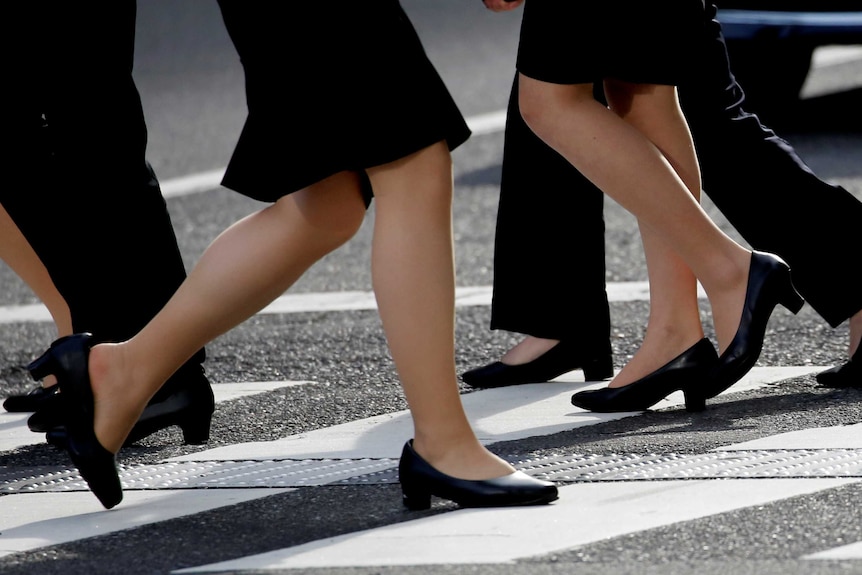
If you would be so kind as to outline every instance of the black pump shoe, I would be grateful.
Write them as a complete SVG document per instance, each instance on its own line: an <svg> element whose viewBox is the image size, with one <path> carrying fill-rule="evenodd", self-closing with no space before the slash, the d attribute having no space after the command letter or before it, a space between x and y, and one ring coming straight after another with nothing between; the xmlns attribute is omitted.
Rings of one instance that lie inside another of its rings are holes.
<svg viewBox="0 0 862 575"><path fill-rule="evenodd" d="M680 390L684 393L686 409L691 412L702 411L705 407L705 399L700 388L715 365L718 356L711 342L705 337L670 362L648 375L636 381L621 387L582 391L574 394L571 399L572 405L595 412L611 412L644 411L674 392Z"/></svg>
<svg viewBox="0 0 862 575"><path fill-rule="evenodd" d="M35 412L41 409L48 404L56 397L60 385L54 384L47 387L40 385L25 394L7 396L3 403L4 409L8 412Z"/></svg>
<svg viewBox="0 0 862 575"><path fill-rule="evenodd" d="M781 304L794 314L799 312L805 302L792 284L789 266L780 258L773 254L754 251L751 256L747 288L741 320L735 336L728 347L720 356L717 365L704 388L705 398L711 398L717 396L738 381L753 367L760 355L768 321L777 304Z"/></svg>
<svg viewBox="0 0 862 575"><path fill-rule="evenodd" d="M558 499L558 488L552 483L534 478L520 471L498 478L486 480L464 480L447 475L437 470L425 461L413 448L411 439L404 446L399 465L399 479L402 489L404 506L412 510L429 509L432 495L453 501L462 507L489 507L522 506L546 504Z"/></svg>
<svg viewBox="0 0 862 575"><path fill-rule="evenodd" d="M607 379L613 375L613 367L610 346L596 357L585 357L582 350L565 341L561 341L537 358L527 363L510 366L499 361L462 373L461 378L467 385L477 388L490 388L532 383L546 382L562 374L579 368L583 370L585 379L591 381Z"/></svg>
<svg viewBox="0 0 862 575"><path fill-rule="evenodd" d="M175 425L181 428L185 444L194 445L205 444L209 439L211 419L214 411L214 398L211 386L205 375L201 366L195 365L182 368L160 389L149 403L124 442L124 446L131 445L156 432ZM59 400L59 396L49 406L33 414L28 420L28 427L35 432L44 432L48 443L61 448L66 446L66 430L62 423L64 403Z"/></svg>
<svg viewBox="0 0 862 575"><path fill-rule="evenodd" d="M842 365L834 367L819 373L815 377L819 384L825 387L836 388L862 387L862 345L860 345L850 359Z"/></svg>
<svg viewBox="0 0 862 575"><path fill-rule="evenodd" d="M116 462L116 456L100 444L93 429L94 401L88 370L88 360L90 348L93 344L92 335L87 332L64 337L53 342L48 350L28 366L31 376L38 381L51 373L56 376L61 389L63 400L67 405L64 410L65 424L68 435L68 444L66 448L74 464L93 492L105 508L110 509L122 501L123 495Z"/></svg>

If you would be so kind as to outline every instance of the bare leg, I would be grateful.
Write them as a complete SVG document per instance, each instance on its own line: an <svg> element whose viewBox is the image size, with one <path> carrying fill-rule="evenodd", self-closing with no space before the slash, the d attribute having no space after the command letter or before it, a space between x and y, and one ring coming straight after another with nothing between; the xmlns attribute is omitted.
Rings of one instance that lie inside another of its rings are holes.
<svg viewBox="0 0 862 575"><path fill-rule="evenodd" d="M451 210L453 187L450 155L445 143L441 142L406 158L368 171L375 189L376 215L372 255L373 282L382 321L389 345L414 421L414 448L427 461L441 472L465 479L486 479L511 473L514 469L507 463L490 453L478 442L464 412L457 384L454 355L455 283Z"/></svg>
<svg viewBox="0 0 862 575"><path fill-rule="evenodd" d="M689 268L670 246L647 226L640 226L648 270L650 290L650 313L644 339L638 351L608 387L619 387L637 380L660 368L704 337L697 301L697 280ZM646 134L666 159L696 201L700 200L700 172L692 141L674 93L656 97L651 89L634 90L631 84L607 80L604 87L610 109L640 132Z"/></svg>
<svg viewBox="0 0 862 575"><path fill-rule="evenodd" d="M0 257L28 286L47 308L53 319L57 332L57 337L61 337L72 333L71 313L65 300L56 288L47 270L38 256L4 208L0 205ZM42 385L46 387L55 383L56 379L52 374L43 378Z"/></svg>
<svg viewBox="0 0 862 575"><path fill-rule="evenodd" d="M72 330L70 311L64 299L54 285L46 268L19 229L4 208L0 205L0 257L30 288L46 307L54 320L58 337L71 334Z"/></svg>
<svg viewBox="0 0 862 575"><path fill-rule="evenodd" d="M98 439L107 450L117 452L148 401L174 371L206 343L250 317L288 289L314 262L341 245L354 235L365 215L357 175L342 172L302 191L286 196L274 204L235 223L214 240L171 299L143 330L126 342L93 346L90 354L89 367L95 402L94 426Z"/></svg>
<svg viewBox="0 0 862 575"><path fill-rule="evenodd" d="M745 295L750 252L735 242L713 223L659 148L636 128L593 99L592 85L555 85L520 76L520 103L525 120L538 135L566 158L582 173L617 202L636 216L642 229L650 229L672 248L699 279L710 299L720 352L725 349L737 331ZM665 86L650 86L655 98L673 98L674 88Z"/></svg>
<svg viewBox="0 0 862 575"><path fill-rule="evenodd" d="M202 346L254 314L290 287L308 267L354 235L366 213L355 174L342 173L287 197L231 226L212 243L167 305L143 330L125 343L97 345L91 349L89 367L95 402L95 432L105 449L116 453L149 399L178 366ZM403 160L369 171L375 185L377 208L373 254L374 280L384 326L416 425L415 449L443 473L458 469L457 476L467 479L483 479L509 474L514 469L479 444L464 413L456 381L454 358L454 272L451 224L451 161L445 144L438 144Z"/></svg>

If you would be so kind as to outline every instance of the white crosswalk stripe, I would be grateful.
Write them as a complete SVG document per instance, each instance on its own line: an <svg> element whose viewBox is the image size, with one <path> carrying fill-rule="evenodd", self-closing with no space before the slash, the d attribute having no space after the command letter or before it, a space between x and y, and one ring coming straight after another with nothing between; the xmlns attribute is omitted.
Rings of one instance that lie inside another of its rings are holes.
<svg viewBox="0 0 862 575"><path fill-rule="evenodd" d="M561 500L543 508L462 510L227 561L183 569L175 573L313 568L317 567L500 563L562 550L607 538L862 481L862 473L847 477L828 475L814 478L698 479L651 481L584 481L561 487ZM125 470L123 477L126 496L122 505L106 513L82 482L45 478L54 487L9 493L0 498L0 556L173 519L297 489L297 485L281 486L264 481L236 487L229 482L214 490L181 484L184 469L196 472L237 461L248 462L376 461L377 468L392 468L397 462L404 439L412 435L411 415L406 410L342 424L271 441L222 446L164 460L163 467L153 466ZM464 406L479 437L486 444L555 433L623 418L639 417L638 412L605 414L586 412L570 405L569 398L574 391L605 386L605 382L584 382L578 370L546 383L476 391L463 395ZM823 428L804 430L720 448L724 450L862 450L861 429ZM327 294L287 294L263 310L262 314L375 309L373 293L358 291ZM813 374L829 366L755 367L732 391L751 391L784 380ZM25 427L28 414L0 413L0 452L44 441ZM279 381L214 384L217 403L310 382ZM46 311L39 305L0 307L0 323L51 321ZM646 281L608 284L610 301L644 300L649 296ZM862 559L861 542L823 550L800 559ZM458 306L490 305L490 286L458 288ZM355 476L357 467L353 465L308 478L306 485L319 485ZM667 397L655 409L682 406L682 392ZM536 529L550 521L556 529Z"/></svg>
<svg viewBox="0 0 862 575"><path fill-rule="evenodd" d="M556 551L618 535L774 501L860 481L862 476L812 478L760 479L606 482L585 482L561 487L561 499L547 508L463 510L215 564L176 571L183 574L201 571L287 569L347 566L500 563ZM123 505L106 513L86 490L10 494L0 498L0 554L4 555L157 522L284 492L290 489L272 487L253 489L128 489ZM584 382L576 371L546 383L473 392L464 396L465 408L484 443L521 438L627 417L638 417L638 413L594 414L567 405L572 391L605 385L601 382ZM396 462L403 439L412 433L408 411L357 421L278 440L221 447L169 460L176 462L289 459L293 460L389 458ZM720 448L724 450L781 449L862 449L862 424L853 428L826 428L806 430ZM823 367L755 368L733 391L749 390L817 371ZM297 381L215 385L218 401L304 383ZM862 558L862 542L815 553L805 559ZM19 414L0 414L0 427L18 437L29 433L33 442L40 439L28 431ZM674 394L657 407L681 406L682 399ZM555 530L537 530L536 525L554 523Z"/></svg>
<svg viewBox="0 0 862 575"><path fill-rule="evenodd" d="M264 314L298 313L302 312L368 310L376 309L376 301L372 291L347 291L345 292L313 293L289 293L278 298L259 313ZM0 324L26 322L44 322L51 321L50 315L45 307L39 303L30 305L0 306ZM609 282L607 286L608 300L613 302L647 300L649 295L649 287L647 281L633 281L631 282ZM492 286L476 286L456 288L456 306L486 306L491 304ZM701 290L700 296L705 297Z"/></svg>
<svg viewBox="0 0 862 575"><path fill-rule="evenodd" d="M746 507L761 505L781 499L842 485L861 479L775 479L771 480L751 479L731 482L710 481L672 481L641 483L584 483L561 487L559 501L547 507L483 509L466 509L410 522L342 536L235 560L175 571L178 573L303 568L486 563L491 564L508 563L518 559L562 550L612 537ZM554 529L536 529L541 525L553 525Z"/></svg>

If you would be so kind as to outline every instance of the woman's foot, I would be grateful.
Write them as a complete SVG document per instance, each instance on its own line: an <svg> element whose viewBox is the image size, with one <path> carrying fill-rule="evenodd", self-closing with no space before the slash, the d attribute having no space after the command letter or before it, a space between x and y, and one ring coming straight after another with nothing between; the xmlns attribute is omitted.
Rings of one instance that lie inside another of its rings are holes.
<svg viewBox="0 0 862 575"><path fill-rule="evenodd" d="M502 476L515 471L514 467L504 460L490 451L473 436L464 434L456 434L448 440L441 439L442 435L436 435L432 438L424 437L418 431L416 436L411 442L411 446L422 458L436 469L443 473L467 480L479 480Z"/></svg>
<svg viewBox="0 0 862 575"><path fill-rule="evenodd" d="M91 333L83 333L64 337L55 341L47 351L27 367L34 379L41 379L50 374L55 375L61 388L63 401L66 405L64 412L68 440L67 451L82 477L105 508L112 508L122 501L123 495L115 458L116 449L104 445L95 434L94 415L96 404L89 374L88 361L93 342Z"/></svg>
<svg viewBox="0 0 862 575"><path fill-rule="evenodd" d="M487 388L545 382L570 371L577 369L583 369L585 379L592 381L606 379L613 375L612 355L609 342L605 342L599 351L587 351L581 346L568 342L527 336L521 342L504 354L502 360L465 372L460 376L466 384L478 388Z"/></svg>
<svg viewBox="0 0 862 575"><path fill-rule="evenodd" d="M412 510L428 509L434 496L452 501L463 507L486 507L534 505L550 503L558 498L558 491L553 483L537 479L515 469L480 446L467 446L463 453L449 454L447 465L436 462L434 466L415 450L413 439L404 445L399 464L399 479L402 489L404 506ZM460 469L445 471L455 459L461 459ZM485 452L477 458L465 455L469 451Z"/></svg>
<svg viewBox="0 0 862 575"><path fill-rule="evenodd" d="M676 322L665 321L661 322L664 326L653 324L648 325L643 341L637 351L609 383L608 388L620 388L641 380L660 369L697 344L704 338L699 316L694 321L680 319Z"/></svg>
<svg viewBox="0 0 862 575"><path fill-rule="evenodd" d="M125 369L125 357L123 344L97 344L90 349L88 366L94 405L93 427L97 438L104 447L113 453L118 453L146 407L149 397L141 396L139 392L145 388L133 378L138 371Z"/></svg>
<svg viewBox="0 0 862 575"><path fill-rule="evenodd" d="M672 393L678 391L683 391L687 411L700 411L704 409L705 402L701 389L703 381L714 367L718 357L712 344L708 339L702 338L672 359L646 375L634 381L628 381L624 384L618 383L619 377L606 388L595 390L586 390L574 394L571 399L573 405L594 412L613 412L642 411L648 409Z"/></svg>
<svg viewBox="0 0 862 575"><path fill-rule="evenodd" d="M761 352L768 322L775 307L780 304L796 315L805 302L795 289L791 280L789 266L780 258L773 254L755 251L751 253L746 291L740 319L733 339L725 347L721 342L727 338L718 335L722 351L716 366L704 390L706 398L714 397L729 388L740 379L754 366Z"/></svg>
<svg viewBox="0 0 862 575"><path fill-rule="evenodd" d="M184 442L191 445L205 444L209 439L211 421L215 406L213 391L201 365L185 365L163 386L149 402L124 442L124 447L135 443L148 436L168 427L177 426L181 429ZM44 433L48 443L64 450L66 445L66 431L63 425L62 404L58 397L57 407L53 409L43 409L34 413L26 422L31 431Z"/></svg>

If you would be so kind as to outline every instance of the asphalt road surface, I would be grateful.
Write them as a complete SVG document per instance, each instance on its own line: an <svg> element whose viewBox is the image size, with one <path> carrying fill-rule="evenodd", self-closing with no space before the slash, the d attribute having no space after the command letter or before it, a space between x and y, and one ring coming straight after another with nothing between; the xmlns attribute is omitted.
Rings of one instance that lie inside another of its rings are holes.
<svg viewBox="0 0 862 575"><path fill-rule="evenodd" d="M483 442L525 472L556 481L562 494L558 502L541 508L464 510L438 500L428 512L404 510L394 467L411 425L374 306L369 269L373 206L363 227L352 241L317 264L283 298L209 345L206 365L218 398L210 443L185 447L176 428L161 432L120 453L126 500L106 512L81 482L66 456L26 429L26 415L0 412L0 573L17 574L312 573L316 575L427 574L862 574L862 391L821 389L812 375L846 358L847 325L831 328L807 306L795 317L782 308L773 315L761 359L751 374L696 415L687 413L674 395L645 413L594 414L574 408L568 400L575 390L603 386L575 371L549 383L463 393L464 404ZM243 74L213 1L140 0L136 73L150 128L149 156L163 183L184 258L189 269L219 231L262 205L218 186L244 118ZM403 1L475 135L455 153L455 237L458 276L457 363L460 371L497 359L518 336L489 330L494 225L499 188L503 113L513 72L519 13L493 14L475 0ZM779 128L817 173L862 198L862 49L821 49L796 113ZM637 348L647 316L645 268L633 217L606 200L607 266L617 368ZM55 334L44 309L18 278L0 263L0 396L32 387L24 366L50 344ZM577 269L562 269L542 282L576 281ZM706 200L705 205L720 225L735 233Z"/></svg>

